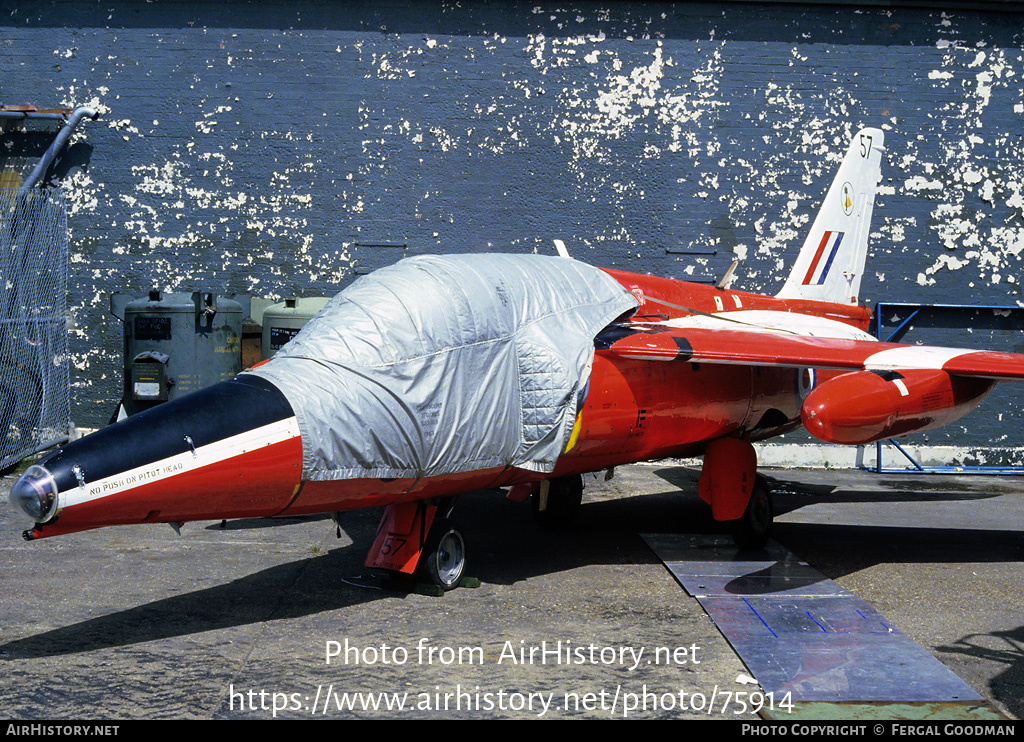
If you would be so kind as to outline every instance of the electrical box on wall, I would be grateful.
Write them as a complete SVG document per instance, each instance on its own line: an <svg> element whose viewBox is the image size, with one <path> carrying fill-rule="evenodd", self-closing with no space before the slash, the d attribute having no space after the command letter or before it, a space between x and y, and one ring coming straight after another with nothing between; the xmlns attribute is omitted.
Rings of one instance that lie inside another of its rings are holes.
<svg viewBox="0 0 1024 742"><path fill-rule="evenodd" d="M169 293L151 290L147 297L131 300L121 294L111 297L112 311L124 324L124 391L122 402L125 414L130 415L229 378L242 370L241 357L242 326L245 313L239 302L207 292Z"/></svg>

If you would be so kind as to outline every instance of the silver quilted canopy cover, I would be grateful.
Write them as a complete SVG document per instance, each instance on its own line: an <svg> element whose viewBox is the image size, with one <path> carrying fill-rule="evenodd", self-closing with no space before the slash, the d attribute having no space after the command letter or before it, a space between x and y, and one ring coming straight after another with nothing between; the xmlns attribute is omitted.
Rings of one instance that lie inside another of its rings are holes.
<svg viewBox="0 0 1024 742"><path fill-rule="evenodd" d="M362 277L335 297L272 360L250 372L268 379L283 392L295 412L303 441L304 477L312 479L423 477L508 465L540 472L551 472L570 435L579 394L589 379L596 334L616 317L636 307L636 299L604 271L568 258L533 255L476 254L456 256L417 256Z"/></svg>

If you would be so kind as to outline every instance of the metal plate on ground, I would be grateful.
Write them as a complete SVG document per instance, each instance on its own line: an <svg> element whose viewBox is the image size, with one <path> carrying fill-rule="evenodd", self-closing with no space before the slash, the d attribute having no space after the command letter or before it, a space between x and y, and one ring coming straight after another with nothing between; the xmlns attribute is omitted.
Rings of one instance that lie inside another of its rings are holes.
<svg viewBox="0 0 1024 742"><path fill-rule="evenodd" d="M669 567L676 578L691 595L699 599L710 596L751 596L762 595L835 596L847 593L837 584L824 578L817 571L805 564L790 564L755 562L733 562L720 565L704 562L672 562Z"/></svg>
<svg viewBox="0 0 1024 742"><path fill-rule="evenodd" d="M917 643L898 630L868 604L773 543L752 560L748 552L741 554L727 537L652 535L643 537L687 591L699 601L765 691L779 698L788 693L793 702L971 702L983 700L975 691Z"/></svg>

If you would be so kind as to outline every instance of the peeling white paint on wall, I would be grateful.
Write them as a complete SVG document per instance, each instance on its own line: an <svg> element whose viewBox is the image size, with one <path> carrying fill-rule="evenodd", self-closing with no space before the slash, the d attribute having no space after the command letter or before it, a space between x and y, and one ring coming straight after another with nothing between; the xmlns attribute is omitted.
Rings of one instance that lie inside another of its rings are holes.
<svg viewBox="0 0 1024 742"><path fill-rule="evenodd" d="M969 12L836 10L834 28L806 22L807 9L778 6L799 34L778 31L758 39L753 10L736 3L710 13L695 4L641 13L571 3L527 9L513 23L450 3L425 32L362 17L362 30L167 28L146 31L147 56L125 46L133 31L118 26L46 40L40 58L66 67L54 80L64 105L101 106L101 119L74 136L96 147L89 170L72 170L65 181L72 221L74 266L99 268L85 277L82 303L101 308L103 291L128 281L186 287L212 280L278 293L286 286L342 284L371 252L356 241L410 244L410 250L548 249L552 235L569 239L583 259L618 259L620 267L700 275L705 269L696 258L665 256L666 246L740 256L737 288L776 291L854 129L865 124L885 128L887 149L870 250L869 293L944 297L972 284L996 297L1019 296L1024 195L1020 125L1024 110L1021 49L983 37ZM902 42L908 12L915 26L912 45ZM88 41L111 52L84 54Z"/></svg>

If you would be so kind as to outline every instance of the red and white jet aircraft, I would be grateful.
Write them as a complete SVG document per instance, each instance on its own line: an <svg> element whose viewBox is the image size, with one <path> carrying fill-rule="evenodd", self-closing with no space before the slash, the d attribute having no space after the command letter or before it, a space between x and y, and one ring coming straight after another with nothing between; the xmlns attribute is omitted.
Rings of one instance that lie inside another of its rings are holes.
<svg viewBox="0 0 1024 742"><path fill-rule="evenodd" d="M1024 378L1024 355L876 342L866 331L870 311L857 304L884 139L880 129L858 131L780 293L768 296L612 270L600 271L565 257L521 256L530 271L575 264L582 275L612 283L619 304L592 334L576 380L559 404L568 413L531 437L557 445L553 459L530 462L489 439L479 441L479 456L456 457L454 451L474 448L466 436L484 436L484 428L441 425L451 406L468 419L520 420L522 400L485 394L494 368L459 366L445 345L445 371L435 376L428 404L403 397L416 381L404 372L376 378L372 386L345 358L385 351L367 347L359 327L386 325L383 343L418 345L420 323L431 327L431 314L451 310L433 294L412 307L418 286L387 284L389 268L379 273L381 307L402 295L402 318L365 308L357 326L329 326L317 318L298 335L293 367L273 358L264 367L116 423L42 458L15 483L9 499L36 523L24 536L28 540L111 525L296 515L381 506L386 508L366 564L408 575L416 573L448 590L460 582L465 564L464 540L448 517L456 495L501 486L514 501L531 498L542 522L565 523L580 505L582 474L641 460L704 455L698 490L718 520L731 521L740 546L757 548L767 540L773 515L769 493L757 478L753 443L802 426L827 443L860 444L944 425L974 409L998 380ZM532 294L504 275L485 299L513 314L526 304L559 298ZM476 346L460 308L442 318L444 333ZM464 374L481 385L488 408L462 410L477 389L446 390ZM447 256L442 265L453 275L474 273L480 256ZM347 373L336 389L315 374L335 362ZM364 398L386 412L383 417L360 417ZM371 284L356 282L335 300L344 303ZM379 419L377 424L352 424L330 405L337 403L356 420ZM316 358L320 343L345 348L341 362L330 350Z"/></svg>

